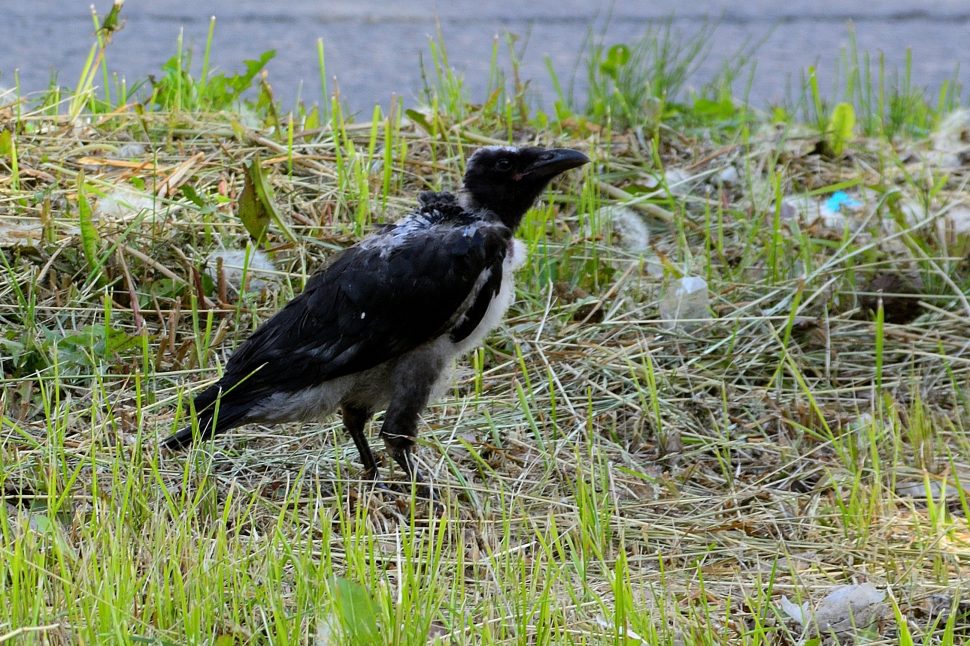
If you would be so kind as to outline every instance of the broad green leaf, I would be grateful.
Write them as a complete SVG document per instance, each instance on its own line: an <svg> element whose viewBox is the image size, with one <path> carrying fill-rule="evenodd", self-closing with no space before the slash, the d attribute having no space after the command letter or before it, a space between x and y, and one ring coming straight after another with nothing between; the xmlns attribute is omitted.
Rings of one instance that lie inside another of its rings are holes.
<svg viewBox="0 0 970 646"><path fill-rule="evenodd" d="M98 275L98 281L103 280L99 258L99 248L100 238L93 220L93 213L90 202L87 198L83 172L78 176L77 185L78 197L80 238L82 250L88 268L92 275Z"/></svg>
<svg viewBox="0 0 970 646"><path fill-rule="evenodd" d="M260 156L256 154L251 162L247 167L244 179L244 189L239 200L239 217L254 240L258 243L264 238L269 225L270 220L274 221L288 240L295 243L297 238L282 219L274 204L272 190L262 171Z"/></svg>
<svg viewBox="0 0 970 646"><path fill-rule="evenodd" d="M566 101L558 99L554 103L556 118L559 121L565 121L573 117L574 113Z"/></svg>
<svg viewBox="0 0 970 646"><path fill-rule="evenodd" d="M600 63L600 68L602 72L615 79L620 69L629 62L631 56L630 49L626 44L616 44L609 49L606 55Z"/></svg>
<svg viewBox="0 0 970 646"><path fill-rule="evenodd" d="M185 198L201 209L206 207L204 200L192 186L188 184L183 184L180 189L181 192Z"/></svg>
<svg viewBox="0 0 970 646"><path fill-rule="evenodd" d="M248 59L243 62L247 70L243 73L228 77L228 81L234 90L237 97L251 87L253 81L271 59L275 58L276 50L271 49L263 52L258 59Z"/></svg>
<svg viewBox="0 0 970 646"><path fill-rule="evenodd" d="M239 199L238 216L257 245L262 243L273 215L274 208L270 199L262 170L260 157L257 153L246 169L244 176L244 187Z"/></svg>
<svg viewBox="0 0 970 646"><path fill-rule="evenodd" d="M701 119L718 120L728 120L735 117L738 112L738 108L730 99L716 100L701 98L696 100L690 110L694 116Z"/></svg>
<svg viewBox="0 0 970 646"><path fill-rule="evenodd" d="M834 154L838 156L842 154L848 142L852 140L855 121L854 107L848 103L843 102L836 105L833 111L827 128L830 138L830 145Z"/></svg>
<svg viewBox="0 0 970 646"><path fill-rule="evenodd" d="M433 130L425 115L413 109L406 109L405 112L407 116L410 120L418 125L428 133L431 134Z"/></svg>
<svg viewBox="0 0 970 646"><path fill-rule="evenodd" d="M303 130L308 131L313 131L320 127L320 112L318 106L315 106L306 114L303 125Z"/></svg>
<svg viewBox="0 0 970 646"><path fill-rule="evenodd" d="M379 610L377 605L366 588L357 582L341 577L336 577L334 581L334 599L335 609L348 636L353 644L381 644L378 624Z"/></svg>
<svg viewBox="0 0 970 646"><path fill-rule="evenodd" d="M100 29L103 35L108 38L123 27L124 23L120 20L120 15L123 5L124 0L115 0L112 7L102 22Z"/></svg>
<svg viewBox="0 0 970 646"><path fill-rule="evenodd" d="M11 159L13 151L13 142L11 130L5 129L0 131L0 157Z"/></svg>

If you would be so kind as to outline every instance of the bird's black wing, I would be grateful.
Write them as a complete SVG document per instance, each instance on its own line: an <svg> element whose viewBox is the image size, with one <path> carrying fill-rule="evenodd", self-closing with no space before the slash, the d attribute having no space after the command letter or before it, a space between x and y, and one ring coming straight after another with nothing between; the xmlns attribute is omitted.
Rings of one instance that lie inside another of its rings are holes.
<svg viewBox="0 0 970 646"><path fill-rule="evenodd" d="M253 383L248 382L245 390L252 393L257 384L271 390L292 390L374 367L448 331L460 316L475 305L475 294L501 270L511 232L502 225L477 222L463 227L434 226L394 239L394 231L369 244L352 247L326 269L312 277L305 291L265 324L231 357L224 377L235 382L260 368Z"/></svg>
<svg viewBox="0 0 970 646"><path fill-rule="evenodd" d="M393 227L345 251L325 269L311 277L304 291L264 324L231 356L222 379L196 397L195 406L208 435L214 400L220 398L218 420L220 430L231 428L242 420L249 409L274 392L291 392L376 366L452 330L462 339L479 323L498 287L511 232L499 222L468 219L450 223L421 221L418 225ZM171 437L168 446L181 446L191 439L191 431Z"/></svg>

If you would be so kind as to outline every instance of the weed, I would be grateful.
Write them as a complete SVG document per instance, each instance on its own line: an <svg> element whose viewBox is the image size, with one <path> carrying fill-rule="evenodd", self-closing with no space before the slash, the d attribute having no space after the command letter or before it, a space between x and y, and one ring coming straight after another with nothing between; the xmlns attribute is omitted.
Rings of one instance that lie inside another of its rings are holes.
<svg viewBox="0 0 970 646"><path fill-rule="evenodd" d="M0 488L0 639L34 643L429 643L789 643L802 638L779 609L780 594L815 600L835 585L862 578L889 592L882 638L952 645L965 637L966 602L960 595L968 553L968 315L967 242L953 220L965 192L962 172L904 158L906 148L926 152L925 134L959 104L950 90L929 103L904 73L891 88L850 48L846 90L829 100L809 76L801 125L792 107L764 116L736 101L731 89L742 72L735 66L698 94L685 95L687 81L704 52L705 37L680 42L667 24L628 46L589 39L590 104L581 107L560 84L550 113L532 104L518 66L526 39L496 40L486 100L473 102L439 38L431 42L423 108L393 104L356 124L330 91L321 41L317 43L323 103L281 113L263 76L269 52L230 75L209 68L213 22L198 75L182 45L151 84L113 84L106 54L111 31L99 31L78 84L12 110L0 137ZM359 480L354 448L335 423L269 428L251 426L177 456L159 452L156 439L190 423L191 390L215 377L230 350L304 285L309 273L371 228L412 208L417 190L455 188L472 147L509 141L578 146L589 152L595 167L555 188L519 231L531 254L506 324L469 360L472 369L425 417L420 454L443 497L441 518L406 494L376 492ZM232 298L198 268L214 248L253 248L253 240L274 258L276 288ZM688 331L667 328L657 315L665 283L686 273L705 277L713 318ZM98 203L119 184L151 194L152 212L99 218ZM650 240L629 248L609 207L618 202L641 220ZM868 288L884 273L913 276L911 291ZM841 190L862 206L822 217L821 206ZM916 314L897 320L891 298L912 298ZM116 153L134 138L144 150L129 160Z"/></svg>

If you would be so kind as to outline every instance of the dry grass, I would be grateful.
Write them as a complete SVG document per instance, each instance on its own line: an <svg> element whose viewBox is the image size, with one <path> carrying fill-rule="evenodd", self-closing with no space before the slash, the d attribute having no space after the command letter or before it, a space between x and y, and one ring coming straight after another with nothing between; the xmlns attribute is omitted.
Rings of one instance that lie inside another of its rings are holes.
<svg viewBox="0 0 970 646"><path fill-rule="evenodd" d="M299 289L310 270L369 227L407 209L420 189L455 187L466 153L484 140L484 123L464 122L434 139L407 121L295 134L293 147L215 116L119 112L80 125L38 115L16 119L9 105L2 122L16 130L17 168L0 178L0 322L4 341L0 479L6 504L0 508L0 634L28 643L134 642L173 643L366 643L376 629L386 643L769 643L805 643L809 636L779 610L779 597L817 602L835 585L870 582L888 593L880 621L841 639L881 643L958 643L967 637L968 499L960 483L970 483L970 333L968 239L953 232L952 203L963 199L968 168L936 166L930 142L855 141L848 157L833 159L812 152L813 139L771 126L718 146L691 132L662 132L659 149L634 134L601 138L565 131L557 142L586 148L597 161L585 177L563 183L521 232L532 250L509 321L470 362L451 395L425 415L421 453L447 506L440 521L406 496L370 495L357 480L356 452L337 424L243 428L187 454L161 455L154 442L185 422L189 391L210 379L241 339ZM270 237L278 287L235 300L227 289L203 287L202 261L214 247L243 247L249 236L234 215L244 164L259 151L294 244L275 226ZM153 207L95 221L94 257L84 251L78 216L78 174L92 203L123 183L154 197ZM657 315L662 295L682 273L705 277L714 318L671 331ZM822 201L840 187L866 202L843 229L786 206L781 196L816 193ZM596 208L625 193L651 230L649 249L630 250ZM387 185L381 160L389 147L393 168ZM142 148L129 158L117 153L133 141Z"/></svg>

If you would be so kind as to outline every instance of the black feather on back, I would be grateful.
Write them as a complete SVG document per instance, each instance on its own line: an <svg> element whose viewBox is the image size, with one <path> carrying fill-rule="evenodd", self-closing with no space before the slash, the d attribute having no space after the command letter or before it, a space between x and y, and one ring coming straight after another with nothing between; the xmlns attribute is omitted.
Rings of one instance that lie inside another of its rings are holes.
<svg viewBox="0 0 970 646"><path fill-rule="evenodd" d="M450 192L444 192L422 191L418 197L420 207L416 213L433 216L436 215L445 220L457 220L470 216L459 203L456 196Z"/></svg>

